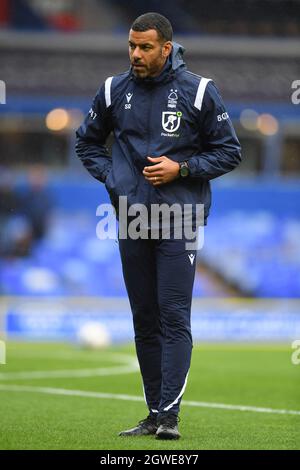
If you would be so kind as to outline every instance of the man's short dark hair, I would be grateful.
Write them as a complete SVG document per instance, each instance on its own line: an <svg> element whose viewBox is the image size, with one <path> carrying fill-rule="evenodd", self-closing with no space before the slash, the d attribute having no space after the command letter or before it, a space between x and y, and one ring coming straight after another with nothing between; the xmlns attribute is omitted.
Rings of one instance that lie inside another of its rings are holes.
<svg viewBox="0 0 300 470"><path fill-rule="evenodd" d="M131 29L135 31L142 32L152 29L156 30L158 35L159 39L165 42L168 41L172 41L173 33L172 25L168 19L162 15L158 13L153 12L149 12L141 15L132 23Z"/></svg>

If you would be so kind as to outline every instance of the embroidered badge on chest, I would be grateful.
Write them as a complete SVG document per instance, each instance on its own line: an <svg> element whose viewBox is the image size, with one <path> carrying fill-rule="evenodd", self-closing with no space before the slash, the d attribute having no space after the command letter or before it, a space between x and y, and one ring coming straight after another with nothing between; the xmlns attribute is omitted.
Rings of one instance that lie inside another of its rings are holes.
<svg viewBox="0 0 300 470"><path fill-rule="evenodd" d="M169 94L168 97L168 102L167 107L175 109L177 105L178 97L177 93L177 89L171 89Z"/></svg>

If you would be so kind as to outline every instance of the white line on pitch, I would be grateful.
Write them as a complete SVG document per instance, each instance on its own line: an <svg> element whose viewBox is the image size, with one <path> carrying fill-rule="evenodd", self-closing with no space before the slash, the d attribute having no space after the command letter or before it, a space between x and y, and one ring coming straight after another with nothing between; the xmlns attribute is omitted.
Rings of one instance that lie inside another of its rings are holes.
<svg viewBox="0 0 300 470"><path fill-rule="evenodd" d="M57 351L49 352L40 352L28 351L10 350L10 357L14 359L24 359L38 358L47 359L64 360L68 361L93 362L98 362L102 361L108 357L109 361L125 363L132 363L135 359L133 355L123 353L119 353L103 351L92 351L90 352L82 350L55 352Z"/></svg>
<svg viewBox="0 0 300 470"><path fill-rule="evenodd" d="M47 387L37 387L13 385L4 385L0 384L0 391L21 392L38 393L56 395L71 396L86 397L90 398L123 400L127 401L144 402L143 397L123 394L116 394L95 392ZM187 401L183 400L182 404L186 406L221 409L236 411L244 411L261 413L265 413L287 415L296 415L300 416L300 411L295 410L275 409L271 408L224 404L218 403L201 402L193 401Z"/></svg>
<svg viewBox="0 0 300 470"><path fill-rule="evenodd" d="M133 365L115 367L105 368L83 369L54 370L52 371L38 371L16 372L6 373L0 374L0 380L17 380L32 379L55 378L72 378L85 377L104 376L126 374L137 372L139 369L137 364L131 364Z"/></svg>
<svg viewBox="0 0 300 470"><path fill-rule="evenodd" d="M21 371L0 373L0 380L34 379L53 378L89 377L100 376L116 375L134 373L138 371L139 369L138 361L132 356L120 354L111 355L113 361L123 362L125 365L101 368L92 368L70 369L59 369L43 371Z"/></svg>

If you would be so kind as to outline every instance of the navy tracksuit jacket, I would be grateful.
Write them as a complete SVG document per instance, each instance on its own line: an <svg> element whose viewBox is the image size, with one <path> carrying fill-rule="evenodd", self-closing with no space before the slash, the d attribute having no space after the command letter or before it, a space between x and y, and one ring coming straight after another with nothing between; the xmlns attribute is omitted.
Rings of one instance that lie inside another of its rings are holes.
<svg viewBox="0 0 300 470"><path fill-rule="evenodd" d="M159 77L142 79L134 76L131 70L107 79L96 95L89 113L77 133L76 151L87 170L97 179L104 183L118 215L118 196L127 196L128 204L143 203L148 207L152 204L204 204L205 223L208 216L211 202L210 180L234 169L241 162L240 145L217 88L212 81L189 72L182 58L184 50L179 44L173 43L172 53ZM133 315L136 349L143 380L145 399L151 413L178 413L181 399L185 389L191 359L192 341L190 322L191 303L196 261L196 250L186 250L184 239L157 239L118 239L124 278ZM180 178L155 188L144 177L141 170L150 164L146 156L158 157L164 155L178 162L188 160L190 175L186 178ZM111 156L105 146L106 140L111 131L115 135Z"/></svg>

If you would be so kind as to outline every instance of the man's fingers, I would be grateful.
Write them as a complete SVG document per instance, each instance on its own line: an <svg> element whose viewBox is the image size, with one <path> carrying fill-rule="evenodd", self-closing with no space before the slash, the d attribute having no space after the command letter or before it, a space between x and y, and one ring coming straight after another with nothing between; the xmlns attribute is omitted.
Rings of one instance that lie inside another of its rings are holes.
<svg viewBox="0 0 300 470"><path fill-rule="evenodd" d="M144 167L143 173L146 174L144 173L149 173L149 174L153 173L160 172L162 165L160 164L156 164L158 165L154 165L149 167ZM157 174L156 176L158 176Z"/></svg>
<svg viewBox="0 0 300 470"><path fill-rule="evenodd" d="M158 186L162 184L162 181L160 179L156 178L157 179L153 179L149 182L154 186Z"/></svg>
<svg viewBox="0 0 300 470"><path fill-rule="evenodd" d="M163 182L162 178L156 176L153 176L149 177L145 177L145 178L148 182L154 186L156 186L162 184Z"/></svg>
<svg viewBox="0 0 300 470"><path fill-rule="evenodd" d="M161 162L165 160L166 158L165 156L155 157L151 157L149 156L147 157L150 161L155 162Z"/></svg>
<svg viewBox="0 0 300 470"><path fill-rule="evenodd" d="M161 178L157 176L145 176L145 179L151 182L154 182L160 180Z"/></svg>
<svg viewBox="0 0 300 470"><path fill-rule="evenodd" d="M156 164L154 165L144 167L144 169L143 174L146 170L146 172L152 173L156 172L162 168L163 164L167 158L168 157L163 156L159 157L146 157L152 162ZM158 176L157 174L156 176Z"/></svg>

